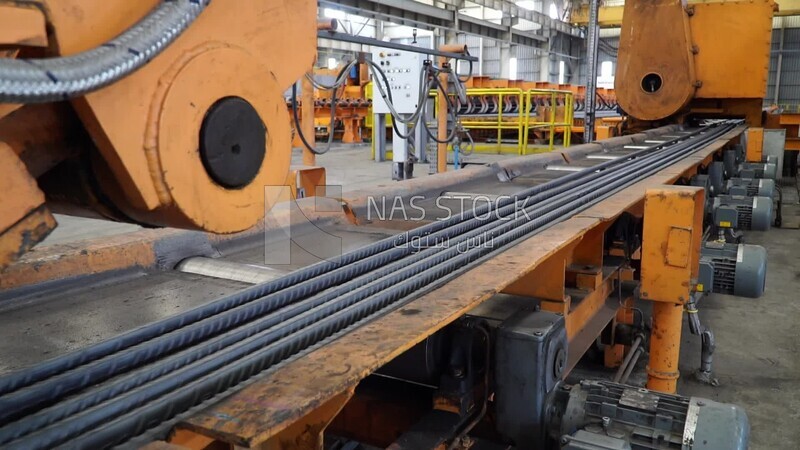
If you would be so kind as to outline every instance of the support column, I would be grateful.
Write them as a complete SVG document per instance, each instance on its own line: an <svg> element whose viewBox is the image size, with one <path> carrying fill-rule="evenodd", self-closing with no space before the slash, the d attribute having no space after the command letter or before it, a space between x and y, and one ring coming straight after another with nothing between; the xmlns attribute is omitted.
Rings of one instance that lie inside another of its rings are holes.
<svg viewBox="0 0 800 450"><path fill-rule="evenodd" d="M417 162L423 164L428 162L428 136L425 130L424 126L417 126L414 130L414 149L415 155ZM424 101L431 101L429 98Z"/></svg>
<svg viewBox="0 0 800 450"><path fill-rule="evenodd" d="M500 79L510 79L510 67L509 62L512 55L511 49L511 45L507 43L497 43L500 47Z"/></svg>
<svg viewBox="0 0 800 450"><path fill-rule="evenodd" d="M599 13L599 0L590 0L590 7L587 42L587 83L585 105L585 119L584 142L589 143L595 140L594 132L595 118L596 87L597 79L598 51L599 35L598 15Z"/></svg>
<svg viewBox="0 0 800 450"><path fill-rule="evenodd" d="M376 19L375 22L375 38L379 40L383 40L385 35L384 32L385 21Z"/></svg>
<svg viewBox="0 0 800 450"><path fill-rule="evenodd" d="M552 33L548 25L543 25L544 27L543 34L548 40L539 47L539 56L538 54L540 71L539 81L551 82L558 81L557 79L553 80L553 73L552 64L553 58L551 54L553 50L553 44L555 33Z"/></svg>
<svg viewBox="0 0 800 450"><path fill-rule="evenodd" d="M381 162L386 161L387 145L386 127L387 127L385 114L373 114L373 120L372 143L375 162Z"/></svg>
<svg viewBox="0 0 800 450"><path fill-rule="evenodd" d="M438 95L438 140L444 140L448 134L448 100L446 94L439 90ZM437 166L436 173L443 173L447 171L447 156L448 144L440 142L437 145ZM443 73L438 77L443 86L448 87L447 75ZM447 63L447 59L443 57L439 57L438 63L441 69Z"/></svg>
<svg viewBox="0 0 800 450"><path fill-rule="evenodd" d="M448 106L448 97L449 93L443 92L439 88L438 99L438 138L439 142L437 148L437 173L444 173L447 169L447 153L449 144L445 142L449 134L448 127L457 127L457 124L449 121ZM437 59L438 64L442 71L439 76L440 84L447 90L449 90L448 70L455 71L455 67L449 67L448 58L439 56ZM464 54L466 51L466 46L453 43L441 46L439 50L444 52Z"/></svg>
<svg viewBox="0 0 800 450"><path fill-rule="evenodd" d="M683 304L656 302L653 306L653 327L650 345L650 359L647 369L648 376L647 389L668 393L676 393L677 380L680 374L678 368L682 327Z"/></svg>
<svg viewBox="0 0 800 450"><path fill-rule="evenodd" d="M548 49L543 51L543 53L539 58L540 74L539 81L552 82L551 69L551 57Z"/></svg>
<svg viewBox="0 0 800 450"><path fill-rule="evenodd" d="M703 231L704 189L695 187L679 186L664 186L646 191L641 269L641 298L655 302L653 306L653 327L650 346L650 359L648 367L648 389L675 394L679 373L679 362L683 308L695 289L699 268L700 249Z"/></svg>
<svg viewBox="0 0 800 450"><path fill-rule="evenodd" d="M780 92L782 72L783 55L784 51L785 29L785 21L784 17L780 17L780 34L778 54L774 92L773 104L778 106L780 98Z"/></svg>
<svg viewBox="0 0 800 450"><path fill-rule="evenodd" d="M396 181L402 180L410 178L410 172L414 170L410 164L408 148L409 144L409 140L403 138L394 131L392 142L393 160L392 169L392 179ZM408 135L407 125L401 121L396 121L396 128L404 135ZM400 116L405 120L407 120L406 114Z"/></svg>
<svg viewBox="0 0 800 450"><path fill-rule="evenodd" d="M478 58L479 60L477 64L476 72L478 76L484 76L484 54L485 46L483 37L479 37L479 43Z"/></svg>

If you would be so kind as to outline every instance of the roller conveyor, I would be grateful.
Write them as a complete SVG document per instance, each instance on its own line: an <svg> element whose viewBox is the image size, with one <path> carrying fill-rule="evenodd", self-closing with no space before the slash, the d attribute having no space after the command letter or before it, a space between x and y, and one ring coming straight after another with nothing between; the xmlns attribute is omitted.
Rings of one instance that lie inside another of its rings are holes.
<svg viewBox="0 0 800 450"><path fill-rule="evenodd" d="M468 118L488 117L495 118L500 111L505 116L512 117L520 113L520 105L517 98L509 96L503 98L502 108L497 97L489 95L471 97L467 104L462 106L458 115ZM598 117L617 117L621 115L616 108L616 104L607 103L603 103L598 105L595 115ZM585 117L584 104L575 102L573 117L577 119L582 119ZM534 113L537 107L548 108L552 107L549 101L546 102L536 102L528 106L528 111L522 111L529 113ZM563 104L558 104L554 107L563 107Z"/></svg>
<svg viewBox="0 0 800 450"><path fill-rule="evenodd" d="M489 222L463 214L448 221L436 222L401 236L380 241L343 256L340 261L315 264L276 281L250 288L186 314L176 316L127 334L128 343L116 339L49 364L2 378L0 385L4 427L0 428L0 442L32 448L64 444L89 447L123 441L223 390L285 358L357 322L397 307L408 299L442 283L483 258L553 224L688 155L730 130L730 125L682 136L670 145L659 144L598 164L583 172L561 173L561 177L518 193L518 199L502 199L499 204L482 206L473 213L477 217L495 207L512 220ZM396 245L410 239L440 235L463 243L473 239L477 247L466 252L433 248L418 252ZM227 361L213 360L214 348L221 349L222 331L235 328L243 333L229 343L241 350L251 344L250 351ZM194 369L206 363L208 371L196 370L197 378L187 381L189 370L179 372L178 359L194 362ZM209 326L201 321L211 317L231 317L224 326ZM268 330L276 340L269 346L252 338ZM498 240L499 248L479 247L489 236ZM196 348L206 344L207 337L218 345L188 356ZM289 320L284 307L291 305L299 315L296 321ZM524 206L533 220L515 218ZM327 314L310 310L311 306L327 308ZM160 381L160 392L147 383L154 380ZM121 414L110 421L115 404ZM223 369L224 375L211 370L212 365ZM173 341L180 334L184 341ZM241 313L240 321L232 320Z"/></svg>

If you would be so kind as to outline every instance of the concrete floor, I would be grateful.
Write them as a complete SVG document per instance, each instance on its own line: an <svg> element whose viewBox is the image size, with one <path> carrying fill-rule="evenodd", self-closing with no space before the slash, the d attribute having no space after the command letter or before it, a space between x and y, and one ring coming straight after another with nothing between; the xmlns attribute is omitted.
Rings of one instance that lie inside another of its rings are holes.
<svg viewBox="0 0 800 450"><path fill-rule="evenodd" d="M768 232L751 232L746 234L746 242L764 246L768 252L767 291L759 300L723 295L711 295L700 304L700 316L703 323L715 332L717 347L714 357L714 369L721 386L715 387L701 384L693 379L692 373L699 365L700 339L688 333L685 325L681 355L679 393L734 403L746 408L751 424L751 449L758 450L800 448L800 325L800 229L774 229Z"/></svg>
<svg viewBox="0 0 800 450"><path fill-rule="evenodd" d="M746 234L746 242L765 246L769 255L767 291L761 299L749 299L713 294L702 302L700 315L703 323L712 328L716 336L717 346L714 369L721 384L717 388L701 384L693 379L692 374L699 364L700 341L684 327L679 392L684 395L692 395L741 405L746 409L751 423L751 450L800 448L800 328L800 229L774 229L768 232ZM391 162L376 163L370 159L370 147L364 146L335 147L330 153L318 157L318 163L327 169L328 185L342 185L344 192L391 184ZM134 230L139 227L122 224L100 224L81 219L59 216L60 226L46 242L51 244L75 241L91 237L124 233ZM646 361L642 360L631 379L632 384L643 384ZM475 162L490 163L509 156L483 155L472 158ZM425 176L428 172L427 165L420 164L414 175ZM789 207L788 214L800 215L800 206ZM302 159L296 149L293 160L297 163Z"/></svg>
<svg viewBox="0 0 800 450"><path fill-rule="evenodd" d="M793 195L784 206L784 224L795 223L795 228L773 229L767 232L745 232L745 243L764 246L768 253L767 288L763 296L758 299L712 294L703 299L699 306L702 324L712 329L715 335L714 374L720 385L715 387L698 382L693 375L700 365L701 339L690 333L684 316L678 393L685 396L696 396L720 402L738 404L747 411L751 427L750 450L800 449L800 356L800 235L797 217L800 213L797 195ZM605 369L595 360L589 362L585 359L571 375L574 380L587 378L609 380L616 372ZM632 385L645 386L647 378L646 371L647 358L642 356L628 382ZM637 305L649 314L649 301Z"/></svg>

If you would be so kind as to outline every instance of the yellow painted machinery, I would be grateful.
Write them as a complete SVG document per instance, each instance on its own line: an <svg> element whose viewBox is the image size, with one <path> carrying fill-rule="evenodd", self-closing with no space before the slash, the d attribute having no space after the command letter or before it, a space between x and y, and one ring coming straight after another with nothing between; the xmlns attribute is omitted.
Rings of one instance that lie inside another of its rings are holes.
<svg viewBox="0 0 800 450"><path fill-rule="evenodd" d="M316 51L316 3L309 0L249 0L230 2L200 0L144 1L44 0L0 3L0 43L7 57L0 62L0 161L6 174L0 182L0 268L18 257L56 227L50 210L86 215L86 210L109 218L152 226L168 226L227 233L245 230L256 224L270 205L264 196L264 186L286 184L291 154L291 129L282 93L311 67Z"/></svg>
<svg viewBox="0 0 800 450"><path fill-rule="evenodd" d="M481 76L472 76L465 82L467 102L460 106L459 115L462 119L461 127L469 132L474 142L467 146L467 152L489 153L528 154L554 150L555 145L569 146L574 140L573 136L583 133L584 128L585 106L585 86L544 82L533 82L518 80L498 79ZM598 102L596 129L600 139L619 136L623 120L617 111L617 104L614 89L597 89ZM364 122L369 129L373 125L370 119ZM349 134L345 123L344 143Z"/></svg>
<svg viewBox="0 0 800 450"><path fill-rule="evenodd" d="M773 15L777 7L773 0L709 2L694 3L677 0L633 0L626 2L622 23L615 87L619 104L627 114L645 123L672 122L683 122L689 117L744 117L751 126L761 125L761 110L766 91Z"/></svg>
<svg viewBox="0 0 800 450"><path fill-rule="evenodd" d="M614 2L614 4L604 4L600 6L599 11L598 19L600 27L619 27L622 23L624 11L624 5L619 2ZM573 2L573 7L570 14L570 22L577 25L587 25L589 18L589 8L586 2ZM774 15L780 17L795 16L800 14L800 4L795 0L776 0L775 2L779 8ZM706 3L706 0L686 0L689 5Z"/></svg>
<svg viewBox="0 0 800 450"><path fill-rule="evenodd" d="M552 152L554 141L559 140L561 144L568 146L575 141L573 136L582 134L584 130L586 95L586 87L577 85L500 79L494 79L487 77L473 77L467 83L468 95L471 89L476 98L474 107L463 110L463 114L469 122L465 122L465 128L472 130L494 130L492 124L504 123L503 113L507 123L520 110L516 108L516 103L523 104L521 124L523 138L519 141L518 150L520 155L544 149ZM596 90L597 107L595 128L599 139L603 139L618 136L623 121L617 110L616 92L612 89L601 88ZM498 151L498 145L475 146L477 151ZM545 147L526 148L535 140L549 145ZM482 134L485 139L491 131L473 132L473 136L477 141ZM515 129L506 123L506 127L511 129L509 139L516 139L514 133ZM571 113L565 116L566 105L570 105ZM506 107L495 108L494 104L506 104ZM493 132L495 138L498 143L503 140ZM497 98L502 94L504 102ZM487 114L490 110L494 114Z"/></svg>

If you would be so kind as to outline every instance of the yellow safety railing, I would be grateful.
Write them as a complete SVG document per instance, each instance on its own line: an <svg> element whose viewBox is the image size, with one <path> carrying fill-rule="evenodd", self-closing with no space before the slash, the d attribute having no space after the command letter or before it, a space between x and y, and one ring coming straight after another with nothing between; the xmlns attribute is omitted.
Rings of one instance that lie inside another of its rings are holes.
<svg viewBox="0 0 800 450"><path fill-rule="evenodd" d="M470 112L461 115L461 125L468 130L489 130L496 131L497 144L475 143L475 151L495 151L503 154L503 131L516 131L517 135L516 153L522 155L542 151L552 151L555 147L555 138L557 134L563 134L563 147L570 147L574 116L574 95L572 91L547 89L491 88L469 88L465 93L473 106ZM548 142L546 149L540 148L531 149L529 145L532 133L543 129ZM489 98L495 102L497 108L490 107L483 111L481 107L476 105L488 104ZM367 128L372 126L372 113L365 120ZM432 116L438 111L438 96L433 109ZM516 103L516 108L506 107L510 104ZM431 90L431 96L435 97L436 92ZM480 98L476 103L474 98Z"/></svg>
<svg viewBox="0 0 800 450"><path fill-rule="evenodd" d="M525 139L526 110L526 94L522 89L506 88L472 88L465 91L469 101L474 105L474 98L478 97L481 105L486 101L487 109L484 113L480 112L481 106L477 107L480 111L461 116L461 125L467 130L497 130L497 149L498 153L502 152L503 130L513 130L517 132L518 138L517 152L522 155L527 144ZM506 111L506 100L516 100L517 112ZM497 111L491 110L488 101L490 97L494 100Z"/></svg>
<svg viewBox="0 0 800 450"><path fill-rule="evenodd" d="M474 105L474 98L492 99L497 106L497 110L485 113L476 112L477 107L473 106L472 111L461 116L461 123L464 128L470 130L497 130L497 144L494 146L486 144L476 144L477 151L493 148L500 154L503 148L502 140L503 131L512 130L517 132L518 139L516 150L520 155L536 152L537 149L530 150L531 132L535 130L545 130L548 141L547 151L552 151L555 146L555 138L557 134L563 134L563 144L566 148L571 145L571 137L574 115L574 96L572 91L545 89L533 89L525 90L513 88L476 88L467 90L467 96ZM506 108L508 98L516 101L517 109Z"/></svg>
<svg viewBox="0 0 800 450"><path fill-rule="evenodd" d="M543 89L531 89L527 91L526 102L525 145L526 150L532 129L546 129L549 141L548 150L552 151L554 147L554 140L557 133L563 133L563 146L568 148L571 144L571 137L574 120L574 94L570 91ZM549 104L539 109L537 99L549 100Z"/></svg>

